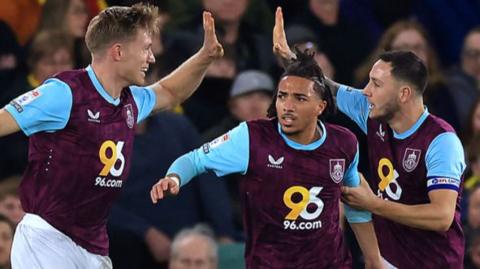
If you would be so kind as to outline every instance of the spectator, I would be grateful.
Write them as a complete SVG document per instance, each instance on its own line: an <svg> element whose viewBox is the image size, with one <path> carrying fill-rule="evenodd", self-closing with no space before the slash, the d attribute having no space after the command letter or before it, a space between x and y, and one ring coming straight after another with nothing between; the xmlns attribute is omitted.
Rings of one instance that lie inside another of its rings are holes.
<svg viewBox="0 0 480 269"><path fill-rule="evenodd" d="M86 5L83 0L48 0L43 7L42 14L40 21L39 30L59 30L63 32L68 36L73 39L74 42L75 68L82 68L90 64L91 58L84 41L89 16Z"/></svg>
<svg viewBox="0 0 480 269"><path fill-rule="evenodd" d="M463 133L463 143L464 145L468 145L475 135L476 136L480 134L480 97L474 101L474 102L470 110L469 115L466 121L466 126Z"/></svg>
<svg viewBox="0 0 480 269"><path fill-rule="evenodd" d="M266 118L268 108L271 102L271 96L273 92L273 82L270 76L262 71L254 70L248 70L240 73L235 79L232 86L228 103L230 113L221 120L218 125L214 126L202 134L202 141L204 142L209 141L223 134L237 125L242 121L252 120Z"/></svg>
<svg viewBox="0 0 480 269"><path fill-rule="evenodd" d="M14 224L5 216L0 214L0 269L10 269L11 265L10 256L13 238L14 228Z"/></svg>
<svg viewBox="0 0 480 269"><path fill-rule="evenodd" d="M2 180L0 184L0 213L9 219L14 225L18 224L25 214L21 205L20 199L19 199L17 191L19 184L20 186L21 176L17 175Z"/></svg>
<svg viewBox="0 0 480 269"><path fill-rule="evenodd" d="M218 261L217 252L218 247L210 232L201 226L196 225L194 228L181 230L175 237L172 243L170 264L169 265L169 269L216 269Z"/></svg>
<svg viewBox="0 0 480 269"><path fill-rule="evenodd" d="M461 56L461 61L459 66L454 66L448 74L449 88L456 105L455 107L460 120L461 125L464 129L468 123L468 113L474 104L475 100L480 99L480 88L479 90L480 82L480 26L475 28L468 33L464 40Z"/></svg>
<svg viewBox="0 0 480 269"><path fill-rule="evenodd" d="M480 269L480 229L476 229L471 235L470 233L470 244L467 246L466 250L467 250L465 258L465 269Z"/></svg>
<svg viewBox="0 0 480 269"><path fill-rule="evenodd" d="M475 263L479 262L477 257L478 247L479 242L476 242L479 240L480 222L480 186L477 186L471 190L468 200L467 223L464 228L464 230L466 241L466 249L467 251L465 259L467 265L471 262ZM479 268L474 266L473 268Z"/></svg>
<svg viewBox="0 0 480 269"><path fill-rule="evenodd" d="M476 187L480 185L480 134L476 134L470 142L466 147L466 151L468 160L469 170L466 175L470 176L465 180L465 184L464 188L469 192L470 192Z"/></svg>

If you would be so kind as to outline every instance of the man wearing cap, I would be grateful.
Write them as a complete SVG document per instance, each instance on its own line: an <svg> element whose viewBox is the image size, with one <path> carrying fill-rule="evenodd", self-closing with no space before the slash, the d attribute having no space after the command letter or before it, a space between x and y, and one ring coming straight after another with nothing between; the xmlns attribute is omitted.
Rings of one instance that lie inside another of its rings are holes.
<svg viewBox="0 0 480 269"><path fill-rule="evenodd" d="M267 110L271 102L271 97L274 86L271 77L266 73L256 70L248 70L239 73L233 82L228 103L230 114L223 118L220 122L203 133L202 138L203 141L209 141L228 131L238 125L241 121L245 121L266 118L267 114Z"/></svg>

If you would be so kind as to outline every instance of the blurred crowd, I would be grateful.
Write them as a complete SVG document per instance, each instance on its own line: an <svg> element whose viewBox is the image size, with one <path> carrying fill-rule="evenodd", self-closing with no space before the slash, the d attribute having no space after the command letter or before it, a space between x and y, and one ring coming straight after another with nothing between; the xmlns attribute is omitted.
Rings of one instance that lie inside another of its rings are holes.
<svg viewBox="0 0 480 269"><path fill-rule="evenodd" d="M225 56L211 65L199 89L188 101L172 110L150 117L138 127L130 177L110 217L111 257L115 268L216 268L221 259L222 248L229 248L241 254L242 248L231 248L231 244L241 244L244 238L237 178L233 175L219 181L214 174L207 174L183 188L178 197L170 197L156 205L152 204L148 195L151 186L162 176L177 157L221 135L242 121L264 118L282 69L272 53L272 32L275 7L283 6L288 44L315 52L315 58L327 76L341 83L363 88L369 80L369 70L381 52L391 50L410 50L422 59L428 67L429 83L423 99L430 113L440 116L453 126L462 139L468 164L462 200L466 240L465 268L480 268L480 0L388 0L158 0L147 1L160 7L163 17L159 35L155 36L153 48L156 61L148 70L148 81L152 83L171 71L200 47L203 36L201 21L201 10L209 10L214 15L217 33L225 51ZM91 60L83 40L89 20L107 6L135 4L137 0L17 0L0 2L0 106L4 106L15 97L35 88L52 75L65 70L86 67ZM22 132L0 139L0 268L9 268L9 254L15 225L22 217L23 212L16 191L28 158L28 139ZM365 138L353 122L339 113L327 120L345 126L356 133L360 142L360 170L368 176ZM355 267L361 266L361 257L355 256ZM357 254L355 242L351 242L351 250ZM347 235L351 233L346 226Z"/></svg>

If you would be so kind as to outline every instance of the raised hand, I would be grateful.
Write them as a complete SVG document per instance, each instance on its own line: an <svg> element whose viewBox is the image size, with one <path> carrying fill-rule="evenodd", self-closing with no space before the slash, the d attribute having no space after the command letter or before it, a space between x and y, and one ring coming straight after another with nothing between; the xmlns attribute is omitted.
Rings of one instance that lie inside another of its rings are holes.
<svg viewBox="0 0 480 269"><path fill-rule="evenodd" d="M292 59L296 59L296 55L291 51L289 46L287 42L284 26L283 13L281 7L277 7L275 18L275 25L273 29L273 50L274 54L284 59L288 60Z"/></svg>
<svg viewBox="0 0 480 269"><path fill-rule="evenodd" d="M223 47L219 42L216 35L215 30L215 24L213 16L210 12L204 11L203 14L204 41L201 49L209 58L216 59L222 57L224 53Z"/></svg>
<svg viewBox="0 0 480 269"><path fill-rule="evenodd" d="M151 199L154 204L159 200L163 199L167 194L171 194L175 195L178 194L179 190L179 184L175 180L168 176L167 177L160 179L152 188L150 195L151 195Z"/></svg>

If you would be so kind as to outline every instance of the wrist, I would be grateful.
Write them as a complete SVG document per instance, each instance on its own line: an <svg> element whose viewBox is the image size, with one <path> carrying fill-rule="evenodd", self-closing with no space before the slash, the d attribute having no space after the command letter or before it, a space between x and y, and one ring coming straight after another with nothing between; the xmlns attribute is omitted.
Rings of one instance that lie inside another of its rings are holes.
<svg viewBox="0 0 480 269"><path fill-rule="evenodd" d="M175 174L170 174L166 175L166 177L174 181L177 185L178 186L180 186L181 181L179 175Z"/></svg>
<svg viewBox="0 0 480 269"><path fill-rule="evenodd" d="M373 197L371 202L369 208L366 209L374 214L379 215L380 215L380 213L384 200L376 196Z"/></svg>
<svg viewBox="0 0 480 269"><path fill-rule="evenodd" d="M215 59L216 58L212 56L206 48L202 47L201 47L199 51L197 53L197 58L199 59L199 63L200 65L209 66Z"/></svg>

